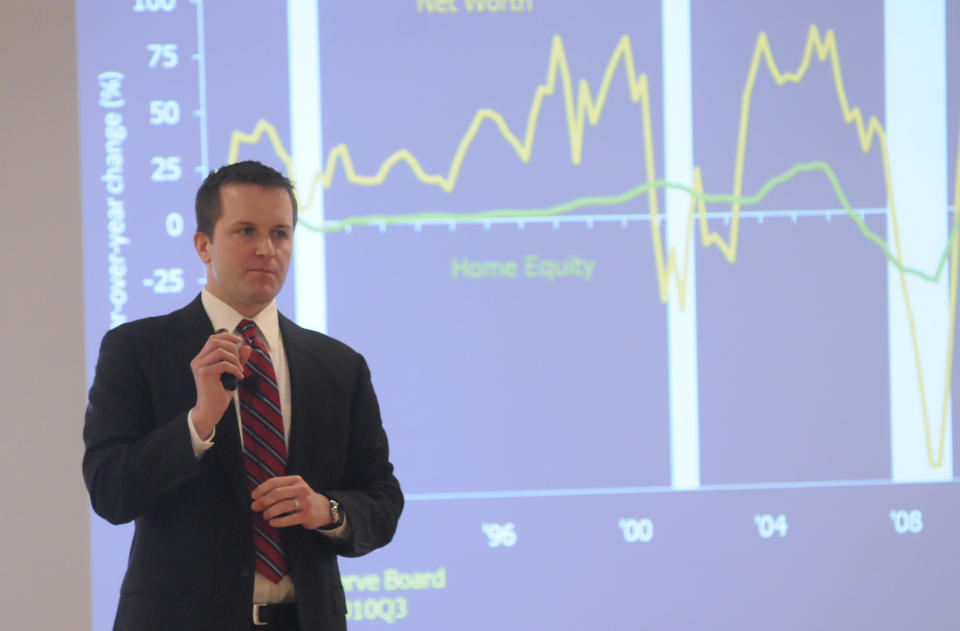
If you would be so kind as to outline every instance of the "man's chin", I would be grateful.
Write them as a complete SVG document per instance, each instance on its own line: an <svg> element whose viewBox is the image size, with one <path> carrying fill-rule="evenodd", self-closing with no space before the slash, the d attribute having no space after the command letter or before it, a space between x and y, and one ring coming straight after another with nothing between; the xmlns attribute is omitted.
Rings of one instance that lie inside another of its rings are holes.
<svg viewBox="0 0 960 631"><path fill-rule="evenodd" d="M248 287L242 297L243 302L252 306L257 305L264 306L273 300L279 292L281 288L280 284L270 283L262 283L252 287Z"/></svg>
<svg viewBox="0 0 960 631"><path fill-rule="evenodd" d="M274 299L279 292L280 287L272 287L270 288L255 292L251 296L251 301L258 304L265 305Z"/></svg>

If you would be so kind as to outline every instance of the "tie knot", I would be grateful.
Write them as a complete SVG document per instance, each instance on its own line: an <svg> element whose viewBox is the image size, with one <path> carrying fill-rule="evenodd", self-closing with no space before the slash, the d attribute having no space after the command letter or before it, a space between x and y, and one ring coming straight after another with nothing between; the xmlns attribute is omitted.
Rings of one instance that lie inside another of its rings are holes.
<svg viewBox="0 0 960 631"><path fill-rule="evenodd" d="M265 347L260 329L253 320L244 319L237 325L237 330L247 341L250 345Z"/></svg>
<svg viewBox="0 0 960 631"><path fill-rule="evenodd" d="M236 330L248 340L259 338L259 329L254 321L247 319L242 319L238 325Z"/></svg>

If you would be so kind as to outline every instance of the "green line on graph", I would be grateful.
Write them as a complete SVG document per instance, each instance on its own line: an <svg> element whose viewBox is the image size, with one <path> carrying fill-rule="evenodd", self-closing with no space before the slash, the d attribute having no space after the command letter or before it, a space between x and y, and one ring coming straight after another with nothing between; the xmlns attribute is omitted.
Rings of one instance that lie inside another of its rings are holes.
<svg viewBox="0 0 960 631"><path fill-rule="evenodd" d="M505 208L466 213L451 213L431 212L407 214L375 214L355 216L328 222L321 226L315 226L300 218L298 223L308 230L325 233L342 231L350 227L370 225L409 225L429 221L439 221L453 223L477 223L485 220L509 218L517 220L559 216L584 208L612 207L624 204L653 190L672 189L685 192L694 200L712 203L738 203L742 206L753 206L762 202L771 191L803 173L812 172L821 172L827 177L838 201L866 238L878 246L893 266L903 272L931 282L939 282L949 256L949 249L957 236L960 223L955 221L934 273L928 273L906 265L895 256L883 237L872 231L861 216L854 210L831 167L825 161L811 161L795 164L789 169L768 179L754 195L738 197L732 194L721 194L698 191L688 185L662 180L648 182L618 194L585 196L543 208Z"/></svg>

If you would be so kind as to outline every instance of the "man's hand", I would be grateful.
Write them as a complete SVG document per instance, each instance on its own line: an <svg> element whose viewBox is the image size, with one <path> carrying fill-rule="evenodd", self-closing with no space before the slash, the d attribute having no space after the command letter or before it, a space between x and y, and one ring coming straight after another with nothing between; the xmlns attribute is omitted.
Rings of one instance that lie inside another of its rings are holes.
<svg viewBox="0 0 960 631"><path fill-rule="evenodd" d="M264 519L272 526L277 528L298 525L311 530L333 523L329 499L313 490L299 475L273 477L262 483L252 491L253 502L251 508L255 511L262 511Z"/></svg>
<svg viewBox="0 0 960 631"><path fill-rule="evenodd" d="M198 354L193 359L190 364L194 379L197 393L197 400L192 412L193 424L199 436L204 440L209 437L232 399L233 393L225 389L220 380L220 376L225 373L235 375L238 380L243 378L243 367L253 351L250 346L243 343L243 338L232 333L225 332L211 335Z"/></svg>

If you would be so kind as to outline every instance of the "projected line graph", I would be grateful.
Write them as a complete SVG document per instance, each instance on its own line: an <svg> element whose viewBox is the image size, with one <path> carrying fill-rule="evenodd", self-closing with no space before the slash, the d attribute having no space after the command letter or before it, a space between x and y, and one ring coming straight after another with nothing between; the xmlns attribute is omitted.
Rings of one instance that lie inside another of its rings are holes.
<svg viewBox="0 0 960 631"><path fill-rule="evenodd" d="M910 331L928 461L933 468L942 466L951 389L945 386L939 429L933 430L917 339L917 325L905 276L912 275L936 283L951 259L949 330L946 357L948 385L953 356L956 301L956 221L934 272L911 267L903 260L898 212L894 198L886 131L876 116L865 117L860 108L850 104L843 77L835 31L828 29L823 35L815 24L808 31L801 61L793 72L780 70L766 33L758 33L742 93L732 195L704 193L702 169L694 167L692 187L656 179L648 75L637 72L629 35L621 36L605 67L598 91L591 92L588 80L580 78L576 89L561 36L553 36L547 67L547 80L535 89L523 135L513 133L502 114L490 108L479 109L456 147L446 173L429 172L408 148L396 150L372 174L357 173L348 144L340 143L329 152L323 171L315 174L305 208L312 204L319 186L332 187L339 166L347 183L365 187L382 186L394 168L404 163L422 184L452 193L456 187L464 160L485 122L490 121L523 163L531 160L541 112L546 98L560 91L563 100L571 163L580 165L587 122L592 126L599 124L613 81L622 63L630 100L641 107L646 183L623 193L606 196L585 196L544 208L523 209L505 208L469 213L365 214L312 226L306 218L303 224L316 231L331 232L362 225L405 225L424 221L469 222L508 218L520 219L561 215L583 208L615 207L647 194L651 218L651 233L660 301L666 303L671 279L676 283L681 309L685 302L695 221L699 221L701 243L706 249L714 245L729 263L737 262L741 206L758 204L770 190L806 172L819 172L828 180L838 201L858 226L863 236L878 246L900 275L900 285ZM883 182L888 202L893 246L870 229L854 211L832 169L824 160L800 164L770 179L754 196L742 195L752 97L758 77L764 67L777 86L802 83L815 59L829 66L844 122L854 125L861 153L869 153L876 143L881 153ZM670 188L683 190L691 197L682 262L673 248L664 251L657 191ZM262 118L251 132L233 131L227 159L236 161L242 145L256 145L266 136L278 158L292 171L292 160L273 124ZM730 203L731 215L726 236L708 226L706 202Z"/></svg>
<svg viewBox="0 0 960 631"><path fill-rule="evenodd" d="M318 227L303 219L302 223L309 229L330 233L354 226L377 224L404 225L428 220L473 222L496 218L526 218L556 216L587 207L618 206L647 193L653 222L661 215L655 192L660 189L676 189L688 193L697 206L703 247L716 246L732 264L736 259L741 205L758 205L771 190L805 172L820 171L828 180L838 201L868 239L876 244L898 270L934 282L939 279L954 237L946 244L937 269L931 274L906 265L900 254L896 210L893 198L885 133L878 119L872 115L865 125L860 107L850 107L843 81L835 34L829 29L822 38L817 25L810 26L802 60L795 72L782 72L777 65L768 38L762 31L758 36L743 93L732 194L704 193L701 169L695 167L693 187L656 179L650 119L649 83L644 73L637 74L629 36L622 36L608 62L596 98L591 93L587 79L580 80L576 99L568 62L561 36L554 36L548 65L547 82L537 87L529 113L523 142L513 133L500 113L488 108L478 110L456 150L446 176L426 172L419 159L405 147L391 154L373 175L357 174L348 145L342 142L329 152L323 172L317 173L303 207L305 212L311 207L317 186L332 187L338 164L342 164L346 181L357 186L381 186L395 167L405 162L420 182L452 193L459 177L464 158L486 119L492 121L523 163L531 160L540 112L545 98L555 94L558 78L562 85L572 164L581 164L586 121L597 126L618 67L623 63L632 102L641 104L648 182L617 195L586 196L544 208L507 208L468 213L370 214L329 221ZM798 164L783 173L772 177L753 196L742 195L751 99L760 69L765 64L776 84L801 83L815 56L830 63L845 122L855 124L862 152L868 153L877 137L884 157L884 182L888 196L896 243L895 252L857 216L832 168L824 160ZM292 173L292 159L274 125L262 118L249 133L237 130L232 133L227 162L236 162L242 145L256 145L266 135L276 155ZM679 269L672 249L665 255L659 231L653 234L661 299L665 303L670 275L677 276L681 303L685 294L686 263ZM705 202L731 203L731 218L727 240L707 226Z"/></svg>

